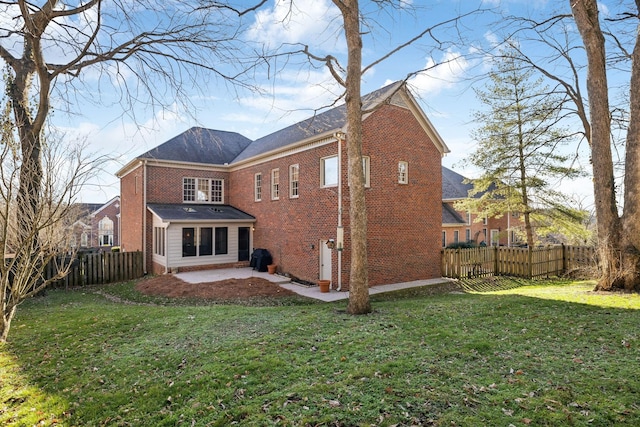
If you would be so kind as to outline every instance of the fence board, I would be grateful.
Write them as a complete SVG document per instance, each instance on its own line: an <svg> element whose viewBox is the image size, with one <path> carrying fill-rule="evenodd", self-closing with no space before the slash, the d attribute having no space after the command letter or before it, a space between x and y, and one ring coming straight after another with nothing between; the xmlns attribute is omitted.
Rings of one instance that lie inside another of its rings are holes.
<svg viewBox="0 0 640 427"><path fill-rule="evenodd" d="M143 276L142 259L142 252L115 252L117 253L105 252L107 253L89 254L83 255L73 260L71 268L65 278L55 283L53 287L69 287L99 284L104 284L136 279ZM57 263L61 260L52 260L45 270L45 277L53 277L58 268Z"/></svg>
<svg viewBox="0 0 640 427"><path fill-rule="evenodd" d="M595 248L582 246L573 246L558 245L536 248L492 247L485 247L462 249L443 249L442 254L442 277L461 278L479 277L487 275L504 275L527 278L557 276L579 268L595 267L597 263Z"/></svg>

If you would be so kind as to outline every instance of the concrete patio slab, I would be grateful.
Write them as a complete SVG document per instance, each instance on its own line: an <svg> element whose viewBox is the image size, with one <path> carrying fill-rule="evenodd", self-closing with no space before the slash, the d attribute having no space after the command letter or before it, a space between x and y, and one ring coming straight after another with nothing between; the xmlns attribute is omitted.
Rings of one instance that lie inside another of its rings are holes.
<svg viewBox="0 0 640 427"><path fill-rule="evenodd" d="M290 278L276 274L269 274L265 272L259 272L249 267L235 268L208 270L178 273L175 276L188 283L194 284L219 281L229 279L242 279L254 277L262 278L277 284L302 296L328 302L348 299L349 295L348 291L337 291L333 288L327 293L321 293L318 286L307 286L294 282L292 282ZM370 288L370 295L411 288L436 285L449 282L452 280L444 277L434 279L421 280L376 286Z"/></svg>

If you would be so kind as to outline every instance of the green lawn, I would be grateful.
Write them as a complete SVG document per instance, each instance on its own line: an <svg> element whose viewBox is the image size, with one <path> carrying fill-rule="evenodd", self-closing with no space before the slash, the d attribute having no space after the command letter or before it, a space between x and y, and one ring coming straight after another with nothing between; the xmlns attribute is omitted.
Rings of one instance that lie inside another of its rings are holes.
<svg viewBox="0 0 640 427"><path fill-rule="evenodd" d="M638 332L640 301L639 295L604 295L591 292L594 283L503 281L498 283L466 284L467 293L434 294L431 290L414 289L372 297L375 313L356 317L344 314L345 302L326 304L292 298L272 306L212 305L175 302L138 296L130 284L73 291L54 291L21 305L7 344L0 346L0 425L129 426L211 426L220 425L357 426L430 425L447 426L572 425L583 426L640 425L640 343ZM139 304L112 302L94 290L116 294Z"/></svg>

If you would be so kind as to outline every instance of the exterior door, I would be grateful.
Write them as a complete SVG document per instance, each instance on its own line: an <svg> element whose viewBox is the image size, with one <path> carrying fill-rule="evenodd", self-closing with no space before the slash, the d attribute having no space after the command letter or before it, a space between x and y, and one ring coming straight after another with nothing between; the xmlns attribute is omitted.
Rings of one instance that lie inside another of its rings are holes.
<svg viewBox="0 0 640 427"><path fill-rule="evenodd" d="M250 227L238 227L238 261L248 261L250 258Z"/></svg>
<svg viewBox="0 0 640 427"><path fill-rule="evenodd" d="M327 240L321 240L319 244L320 248L320 269L319 280L332 280L332 250L327 247Z"/></svg>

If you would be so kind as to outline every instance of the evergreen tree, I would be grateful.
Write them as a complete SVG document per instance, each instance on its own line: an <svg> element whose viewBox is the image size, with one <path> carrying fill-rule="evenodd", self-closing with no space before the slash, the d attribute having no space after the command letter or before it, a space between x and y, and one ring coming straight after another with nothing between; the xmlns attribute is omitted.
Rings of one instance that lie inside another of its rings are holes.
<svg viewBox="0 0 640 427"><path fill-rule="evenodd" d="M562 153L562 147L568 144L573 136L561 124L563 99L545 85L542 78L534 79L533 70L521 68L517 56L512 48L506 48L495 60L495 65L489 76L490 81L486 88L475 90L477 98L487 109L475 112L474 117L479 126L472 135L478 145L467 161L483 171L482 176L473 182L474 187L470 198L458 204L458 208L478 213L480 217L499 217L506 212L522 212L527 244L531 247L534 243L534 216L538 215L559 214L567 213L565 196L552 188L560 179L576 177L582 173L568 165L569 156ZM564 216L567 220L572 221L572 215Z"/></svg>

